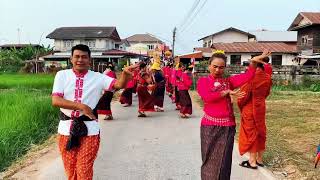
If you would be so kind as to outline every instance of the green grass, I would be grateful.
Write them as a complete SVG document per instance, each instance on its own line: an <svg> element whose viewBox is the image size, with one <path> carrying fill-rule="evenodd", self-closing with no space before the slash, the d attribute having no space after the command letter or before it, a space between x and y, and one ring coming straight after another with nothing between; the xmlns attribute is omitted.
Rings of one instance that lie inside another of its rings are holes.
<svg viewBox="0 0 320 180"><path fill-rule="evenodd" d="M54 76L55 75L47 75L43 74L39 75L29 74L1 74L0 77L0 89L20 88L23 89L51 89L53 84Z"/></svg>
<svg viewBox="0 0 320 180"><path fill-rule="evenodd" d="M56 132L58 121L58 109L51 106L51 91L53 79L53 75L10 75L0 75L0 144L0 172L4 170L19 158L23 156L32 146L43 143L48 137Z"/></svg>

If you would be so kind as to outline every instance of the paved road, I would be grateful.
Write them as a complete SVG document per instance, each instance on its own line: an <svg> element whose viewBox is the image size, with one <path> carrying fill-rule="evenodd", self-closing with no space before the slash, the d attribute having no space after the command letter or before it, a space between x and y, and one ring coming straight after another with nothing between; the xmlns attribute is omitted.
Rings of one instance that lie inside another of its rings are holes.
<svg viewBox="0 0 320 180"><path fill-rule="evenodd" d="M137 101L135 97L133 107L121 107L117 102L112 106L115 118L115 121L101 121L101 144L98 156L94 168L94 179L99 180L196 180L200 179L200 171L201 161L199 131L199 120L201 116L201 110L194 108L194 114L192 118L188 119L182 119L178 117L177 111L174 111L174 105L166 98L165 113L152 113L149 117L141 119L137 117ZM260 180L270 179L270 174L262 168L258 171L241 168L237 165L241 160L238 154L236 145L235 147L232 174L232 179L241 180L249 180L251 179ZM49 165L40 169L39 176L34 179L65 179L61 158L58 155L57 158Z"/></svg>

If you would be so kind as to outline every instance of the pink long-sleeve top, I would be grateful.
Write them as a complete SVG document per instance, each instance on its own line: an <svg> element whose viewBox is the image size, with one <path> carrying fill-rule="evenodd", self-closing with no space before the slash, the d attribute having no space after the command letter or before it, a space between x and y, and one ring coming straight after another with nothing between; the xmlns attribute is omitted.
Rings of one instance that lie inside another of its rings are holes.
<svg viewBox="0 0 320 180"><path fill-rule="evenodd" d="M178 83L178 90L189 90L192 84L192 74L187 72L183 72L181 76L180 82L179 80Z"/></svg>
<svg viewBox="0 0 320 180"><path fill-rule="evenodd" d="M171 76L170 77L170 82L172 86L175 86L176 84L176 70L173 68L171 68L170 70L171 74L170 72Z"/></svg>
<svg viewBox="0 0 320 180"><path fill-rule="evenodd" d="M227 90L232 90L239 87L243 85L254 77L256 68L249 67L248 71L245 73L232 76L228 78L216 78L211 75L204 77L200 78L197 83L197 89L198 93L202 99L204 104L204 115L201 122L201 126L236 126L235 119L233 109L230 96L221 97L221 92Z"/></svg>

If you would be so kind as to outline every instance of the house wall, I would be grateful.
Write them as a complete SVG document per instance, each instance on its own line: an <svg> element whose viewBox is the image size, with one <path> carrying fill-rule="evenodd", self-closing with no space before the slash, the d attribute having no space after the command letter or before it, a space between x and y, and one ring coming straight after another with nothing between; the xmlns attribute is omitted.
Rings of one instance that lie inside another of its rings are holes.
<svg viewBox="0 0 320 180"><path fill-rule="evenodd" d="M71 50L72 46L79 44L85 44L89 46L92 51L103 51L116 48L115 47L115 41L111 39L105 38L103 39L85 39L67 40L54 40L54 50L58 51L62 51L62 52ZM72 42L73 43L69 45L71 46L65 47L65 42L68 41ZM95 46L90 46L89 41L94 42Z"/></svg>
<svg viewBox="0 0 320 180"><path fill-rule="evenodd" d="M203 47L210 47L212 43L225 43L242 42L248 42L249 40L249 39L248 35L243 34L238 32L232 31L228 31L221 33L214 36L210 36L204 39L203 40ZM205 43L207 43L207 46L205 46ZM211 44L209 43L210 41L211 39Z"/></svg>
<svg viewBox="0 0 320 180"><path fill-rule="evenodd" d="M298 40L297 44L298 52L304 54L320 53L320 25L316 25L318 26L311 26L303 28L298 30ZM308 42L305 44L302 43L303 36L308 38Z"/></svg>
<svg viewBox="0 0 320 180"><path fill-rule="evenodd" d="M128 51L131 52L138 54L144 54L144 55L148 54L149 51L153 51L154 49L152 50L146 49L148 48L142 49L141 48L141 44L145 45L147 47L149 45L153 45L155 49L159 44L160 45L159 43L153 42L142 43L136 42L128 42L130 43L130 47L127 48Z"/></svg>
<svg viewBox="0 0 320 180"><path fill-rule="evenodd" d="M251 57L252 55L256 55L258 53L226 53L227 59L227 65L230 65L231 63L231 55L241 55L241 66L244 61L247 61L252 58ZM282 55L282 65L294 65L296 64L292 61L296 56L294 54L278 53L274 53L271 55ZM272 63L272 57L270 57L270 62L268 63Z"/></svg>

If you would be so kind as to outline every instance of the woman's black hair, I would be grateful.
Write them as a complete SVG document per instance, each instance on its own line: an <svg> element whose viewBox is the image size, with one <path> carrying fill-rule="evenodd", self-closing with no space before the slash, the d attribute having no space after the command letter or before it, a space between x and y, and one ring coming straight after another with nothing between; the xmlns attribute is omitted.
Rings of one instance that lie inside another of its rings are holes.
<svg viewBox="0 0 320 180"><path fill-rule="evenodd" d="M141 63L139 66L140 70L146 67L146 64L145 63Z"/></svg>
<svg viewBox="0 0 320 180"><path fill-rule="evenodd" d="M223 59L226 64L226 62L227 58L225 54L223 53L215 53L210 57L209 61L209 65L210 65L212 61L216 58L218 58Z"/></svg>

